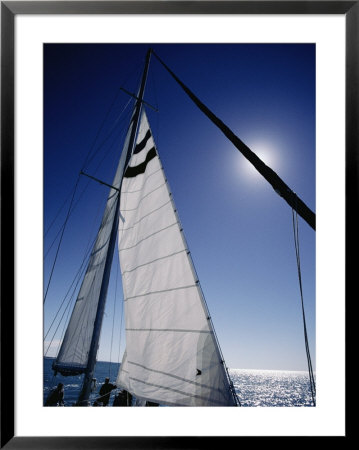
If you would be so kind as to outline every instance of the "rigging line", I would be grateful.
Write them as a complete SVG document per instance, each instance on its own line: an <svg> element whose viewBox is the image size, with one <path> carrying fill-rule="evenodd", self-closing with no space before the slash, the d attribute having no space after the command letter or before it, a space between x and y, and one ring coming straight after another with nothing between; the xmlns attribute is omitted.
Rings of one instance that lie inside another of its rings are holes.
<svg viewBox="0 0 359 450"><path fill-rule="evenodd" d="M50 246L47 250L44 256L44 260L46 259L50 251L55 243L65 224L63 224L60 228L53 240ZM111 149L115 142L116 138L116 136L115 136L110 146L109 150L105 153L103 157L99 162L97 166L94 171L95 174L105 159L109 154ZM70 215L73 213L80 201L82 197L86 191L88 187L91 182L89 181L88 181L81 193L79 197L73 207L70 213Z"/></svg>
<svg viewBox="0 0 359 450"><path fill-rule="evenodd" d="M67 324L68 324L69 316L72 309L71 310L71 305L74 300L76 298L74 294L75 293L73 293L69 300L68 305L67 305L65 310L64 313L65 315L66 309L68 310L66 318L64 321L62 332L58 343L56 351L56 355L58 355L65 333ZM61 319L59 325L61 324L62 318ZM53 339L55 336L54 334Z"/></svg>
<svg viewBox="0 0 359 450"><path fill-rule="evenodd" d="M129 99L125 106L115 121L111 129L103 140L98 146L96 150L91 157L92 158L87 158L86 164L84 164L82 170L84 170L86 166L88 167L89 165L93 160L96 155L96 154L101 148L110 138L114 131L119 129L121 130L120 124L126 120L130 114L129 113L124 117L120 120L121 117L125 110L126 110L132 99ZM113 141L110 147L111 148L113 144ZM101 160L100 164L101 164L103 160ZM96 170L97 170L99 166L97 166ZM104 155L107 156L108 153Z"/></svg>
<svg viewBox="0 0 359 450"><path fill-rule="evenodd" d="M54 339L59 328L63 318L66 312L70 305L74 295L72 294L64 311L53 335L46 350L44 354L44 356L46 356L51 346Z"/></svg>
<svg viewBox="0 0 359 450"><path fill-rule="evenodd" d="M109 139L111 135L113 130L117 129L121 131L117 134L119 135L114 135L113 139L110 145L108 150L104 154L102 158L98 163L93 172L95 175L98 170L104 161L107 156L109 155L111 150L115 143L117 138L120 136L120 141L121 139L121 134L125 134L126 131L122 129L118 126L114 126L112 130L110 135L101 143L99 148ZM130 116L129 112L125 118L123 118L123 121ZM88 182L85 189L87 188L90 182ZM80 174L82 171L81 169Z"/></svg>
<svg viewBox="0 0 359 450"><path fill-rule="evenodd" d="M125 134L126 130L123 129L121 125L127 120L129 120L130 114L131 116L131 111L129 111L126 115L126 116L122 118L120 122L118 123L120 116L117 118L111 130L106 137L101 143L98 148L97 151L108 141L115 130L120 130L120 131L117 136L116 134L115 134L107 152L104 152L104 154L102 158L99 162L94 170L95 174L103 162L104 160L110 153L111 148L114 146L116 140L121 134ZM131 100L129 101L128 101L125 107L126 109L129 104ZM89 165L95 155L94 155L88 163L88 165Z"/></svg>
<svg viewBox="0 0 359 450"><path fill-rule="evenodd" d="M65 221L61 226L59 230L53 240L50 246L47 250L44 256L44 262L50 252L61 232L64 228L65 224ZM80 195L70 212L69 217L75 211L76 207L79 203L83 195L86 191L90 183L89 181L83 190Z"/></svg>
<svg viewBox="0 0 359 450"><path fill-rule="evenodd" d="M69 302L69 306L66 318L64 322L64 324L60 339L58 344L57 349L56 355L60 354L59 353L60 347L63 341L63 340L67 326L69 321L69 317L71 312L73 308L71 308L71 303L76 299L75 295L72 295L71 299L73 299Z"/></svg>
<svg viewBox="0 0 359 450"><path fill-rule="evenodd" d="M83 165L82 170L85 170L86 166L90 164L94 157L96 153L95 151L90 158L90 153L94 150L95 144L104 125L121 91L121 85L120 85L112 102L99 129L91 147L86 157ZM117 123L124 112L132 100L131 98L130 98L120 113L115 122L109 134L99 146L96 151L98 151L111 134L116 127ZM139 65L135 67L122 84L123 85L125 84L135 71L139 71Z"/></svg>
<svg viewBox="0 0 359 450"><path fill-rule="evenodd" d="M112 356L113 336L114 330L115 314L116 310L117 294L118 273L118 263L117 265L116 276L115 287L114 306L113 311L112 330L111 336L110 353L109 372L109 378L111 378L111 370Z"/></svg>
<svg viewBox="0 0 359 450"><path fill-rule="evenodd" d="M86 268L85 263L88 258L91 247L89 247L85 253L85 255L79 269L78 270L67 292L66 293L64 298L59 308L58 309L56 314L45 336L44 335L44 340L45 340L53 325L64 303L72 288L74 283L76 282L75 290L83 273L85 268ZM95 237L92 244L94 244L96 238Z"/></svg>
<svg viewBox="0 0 359 450"><path fill-rule="evenodd" d="M46 351L45 355L46 357L47 352L49 349L54 339L60 325L67 310L70 311L71 309L69 307L74 297L74 293L73 293L68 300L68 302L63 313L61 317L54 333L50 341L50 343ZM45 340L52 327L57 316L60 311L61 310L59 310L55 318L50 326L46 335L44 338L44 343L46 342ZM59 346L62 341L62 335L59 341L59 344L57 350L56 355L58 354ZM76 284L75 288L75 290L77 286ZM66 320L64 324L66 325ZM65 297L64 301L66 299Z"/></svg>
<svg viewBox="0 0 359 450"><path fill-rule="evenodd" d="M71 190L63 203L59 209L51 223L48 227L44 234L44 239L52 227L56 220L60 214L65 205L69 199L71 195L73 190Z"/></svg>
<svg viewBox="0 0 359 450"><path fill-rule="evenodd" d="M91 313L91 308L83 308L81 313L77 321L77 325L79 329L84 329L88 330L90 328L88 327ZM76 352L79 348L82 352L86 344L85 341L86 336L84 334L80 343L80 338L81 336L79 332L77 339L77 341L74 347ZM94 254L92 246L91 250L92 250L86 269L90 266ZM108 212L108 216L115 206L117 202L113 202ZM69 339L72 340L75 335L76 337L76 329L74 329ZM89 291L90 293L92 290L92 286L95 281L95 276L92 281L92 285L90 286ZM95 246L98 238L98 233L95 238ZM101 230L102 223L100 227ZM74 355L75 358L75 352ZM107 202L106 205L107 207ZM84 326L85 323L85 328Z"/></svg>
<svg viewBox="0 0 359 450"><path fill-rule="evenodd" d="M300 269L300 263L299 242L298 219L297 214L296 217L296 225L295 229L296 229L295 233L296 241L296 248L297 260L299 268L300 289L301 293L302 303L302 310L304 325L305 344L308 363L309 376L310 378L311 386L315 394L315 385L313 372L311 360L310 355L308 339L306 325L304 310L303 296L302 283L302 279Z"/></svg>
<svg viewBox="0 0 359 450"><path fill-rule="evenodd" d="M315 383L312 366L310 353L308 339L306 323L304 304L303 293L300 258L299 241L298 213L294 212L294 208L292 208L292 221L293 225L294 241L296 257L298 276L301 300L301 304L302 314L305 345L307 360L309 377L312 399L314 407L316 405L315 398Z"/></svg>
<svg viewBox="0 0 359 450"><path fill-rule="evenodd" d="M156 84L155 76L153 70L150 74L150 80L151 78L153 93L154 91L155 103L156 109L158 109L158 100Z"/></svg>
<svg viewBox="0 0 359 450"><path fill-rule="evenodd" d="M97 132L93 142L88 152L83 165L82 170L84 170L89 159L90 159L90 155L94 148L97 140L98 139L100 134L109 115L118 97L120 92L120 88L118 88L113 100L105 115L105 116ZM93 156L91 156L92 160Z"/></svg>
<svg viewBox="0 0 359 450"><path fill-rule="evenodd" d="M96 240L96 236L92 239L92 243L90 239L87 245L87 250L85 250L84 258L83 259L79 269L74 278L60 306L57 311L55 316L44 338L44 340L45 340L53 325L65 301L71 290L74 283L76 282L76 285L74 289L76 289L81 278L86 268L85 264L88 259L89 253L94 244ZM77 278L77 283L76 281ZM74 295L73 293L72 296Z"/></svg>
<svg viewBox="0 0 359 450"><path fill-rule="evenodd" d="M111 137L111 135L115 129L119 129L117 122L118 122L121 116L124 112L125 110L128 106L131 100L129 100L117 118L114 123L114 125L108 135L101 143L98 148L98 150L102 147L107 140ZM57 213L55 217L49 226L44 235L45 238L47 234L52 227L54 223L59 215L61 211L70 197L72 191L70 191L64 202ZM98 169L110 152L110 150L114 144L116 137L117 136L115 136L108 150L98 164L95 170L95 173ZM128 118L129 114L127 114L126 117L122 118L121 122ZM88 185L87 185L83 192L85 191ZM56 236L57 237L59 233L59 231ZM81 194L80 198L83 195ZM51 248L53 244L52 244L50 248Z"/></svg>
<svg viewBox="0 0 359 450"><path fill-rule="evenodd" d="M121 302L121 306L120 323L120 327L119 344L118 353L118 357L117 361L119 365L120 364L120 360L121 344L122 332L123 314L123 308L124 302Z"/></svg>
<svg viewBox="0 0 359 450"><path fill-rule="evenodd" d="M88 263L89 258L89 254L96 240L97 235L91 239L91 235L89 235L87 246L85 248L84 256L80 266L70 286L67 291L63 300L46 334L44 339L46 338L52 327L65 301L71 290L74 283L76 282L75 291L81 279L86 268L86 262ZM96 217L98 217L102 204L99 204L97 211L94 217L92 228L94 228L96 220ZM73 211L80 199L84 191L83 191L80 196L72 211ZM85 188L86 189L90 181Z"/></svg>
<svg viewBox="0 0 359 450"><path fill-rule="evenodd" d="M66 307L61 317L54 333L53 334L48 347L45 353L45 357L54 339L63 319L67 309L68 313L66 321L64 323L64 327L62 335L57 348L57 355L59 350L60 344L62 341L62 337L64 333L65 326L67 322L68 317L71 310L69 307L75 296L75 293L79 283L82 278L82 276L85 271L86 267L84 264L87 258L85 255L85 257L82 264L83 267L79 269L78 273L75 277L72 284L73 284L77 276L77 281L72 293L69 299ZM59 313L62 306L62 304L56 314L56 316L47 333L48 334L56 318ZM68 294L71 289L71 285L67 293L65 298L62 303L64 303L65 300Z"/></svg>
<svg viewBox="0 0 359 450"><path fill-rule="evenodd" d="M313 397L313 393L314 391L314 396L316 391L314 378L311 360L307 333L306 326L306 324L305 326L305 344L307 357L308 363L308 369L310 380L312 392L312 397ZM305 324L305 316L303 319ZM304 306L303 308L303 315L304 313ZM315 405L314 398L313 399L313 402Z"/></svg>
<svg viewBox="0 0 359 450"><path fill-rule="evenodd" d="M71 200L68 211L62 231L59 243L57 249L54 261L52 267L46 290L44 298L44 303L45 303L49 288L58 256L63 237L66 226L67 223L69 218L72 206L75 196L77 189L78 184L80 179L80 175L78 175L74 191Z"/></svg>
<svg viewBox="0 0 359 450"><path fill-rule="evenodd" d="M122 87L126 85L126 84L130 78L136 80L136 82L135 86L138 86L140 82L141 76L142 67L140 63L137 63L129 74L121 84ZM143 57L142 61L144 64L145 59ZM137 75L135 75L135 72L137 72Z"/></svg>
<svg viewBox="0 0 359 450"><path fill-rule="evenodd" d="M156 81L154 72L153 70L150 74L150 76L152 84L152 88L154 93L155 103L156 108L159 112L159 105L157 91L156 85ZM157 150L159 147L159 128L160 114L156 114L156 128L157 136L155 142L156 140L156 144Z"/></svg>
<svg viewBox="0 0 359 450"><path fill-rule="evenodd" d="M62 231L63 231L66 224L66 219L65 221L60 228L53 240L51 244L47 250L44 256L44 262L51 249L52 248L61 232ZM90 182L88 182L84 188L79 196L79 197L73 206L71 210L68 214L69 218L79 203L82 197L87 189ZM74 189L76 189L78 182L77 180L77 182ZM71 204L70 207L71 209Z"/></svg>
<svg viewBox="0 0 359 450"><path fill-rule="evenodd" d="M66 224L66 220L65 220L53 240L51 244L44 255L44 262L47 257L49 253L56 241L61 232L64 231L64 228ZM90 182L88 182L84 188L79 196L79 197L68 214L69 218L79 203L83 195L87 189ZM76 190L79 181L78 179L73 190L74 191L73 195L73 197ZM70 207L71 209L71 203L70 205L69 209Z"/></svg>

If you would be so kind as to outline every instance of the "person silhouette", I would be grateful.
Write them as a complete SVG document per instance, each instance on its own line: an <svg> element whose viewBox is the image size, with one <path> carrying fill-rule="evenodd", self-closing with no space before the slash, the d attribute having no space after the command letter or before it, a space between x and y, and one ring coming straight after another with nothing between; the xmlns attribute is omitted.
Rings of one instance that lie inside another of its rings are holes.
<svg viewBox="0 0 359 450"><path fill-rule="evenodd" d="M46 401L45 406L63 406L64 404L64 387L63 383L58 383L57 387L52 389Z"/></svg>
<svg viewBox="0 0 359 450"><path fill-rule="evenodd" d="M109 402L110 396L111 391L117 387L116 385L109 383L109 378L107 377L106 376L104 384L101 387L99 392L100 396L97 400L101 402L102 402L103 406L107 406Z"/></svg>

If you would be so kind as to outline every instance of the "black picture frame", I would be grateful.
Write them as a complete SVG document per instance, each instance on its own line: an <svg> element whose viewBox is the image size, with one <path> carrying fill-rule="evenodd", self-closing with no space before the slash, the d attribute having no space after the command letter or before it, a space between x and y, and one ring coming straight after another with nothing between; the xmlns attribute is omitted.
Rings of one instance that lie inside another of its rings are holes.
<svg viewBox="0 0 359 450"><path fill-rule="evenodd" d="M358 186L359 108L359 1L198 1L147 1L1 1L1 210L0 214L1 236L1 389L1 448L12 449L70 449L81 448L98 449L127 448L199 448L227 444L227 440L235 440L239 438L225 437L20 437L14 435L15 412L14 407L14 257L14 77L14 23L16 15L21 14L302 14L336 14L345 15L346 23L346 210L346 303L354 285L356 265L350 263L357 244L355 215L351 214L357 203ZM346 326L346 341L351 340ZM346 427L346 438L349 432L347 422Z"/></svg>

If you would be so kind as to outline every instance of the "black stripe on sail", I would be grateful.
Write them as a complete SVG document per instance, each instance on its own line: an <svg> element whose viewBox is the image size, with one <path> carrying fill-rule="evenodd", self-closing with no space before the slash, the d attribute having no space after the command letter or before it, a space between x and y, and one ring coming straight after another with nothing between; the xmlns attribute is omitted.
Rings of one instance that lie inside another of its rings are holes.
<svg viewBox="0 0 359 450"><path fill-rule="evenodd" d="M138 153L145 148L146 145L151 136L152 136L151 133L150 129L149 129L146 134L145 136L140 143L137 144L133 153L136 154Z"/></svg>
<svg viewBox="0 0 359 450"><path fill-rule="evenodd" d="M146 159L140 164L136 166L132 167L128 167L125 172L124 177L127 178L136 177L136 176L145 172L148 162L150 161L157 156L156 150L154 146L147 154Z"/></svg>

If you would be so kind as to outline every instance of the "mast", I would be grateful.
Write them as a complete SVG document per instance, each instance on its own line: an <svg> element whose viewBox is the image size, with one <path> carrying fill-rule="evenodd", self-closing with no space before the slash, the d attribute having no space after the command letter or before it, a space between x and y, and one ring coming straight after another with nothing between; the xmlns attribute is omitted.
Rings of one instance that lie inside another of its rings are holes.
<svg viewBox="0 0 359 450"><path fill-rule="evenodd" d="M110 240L106 259L104 272L102 281L94 327L90 348L87 365L84 376L83 386L78 399L77 406L87 406L91 390L91 386L99 343L109 281L117 233L120 207L120 195L118 191L116 193L117 197L115 205L115 212L110 235ZM130 158L133 150L142 104L144 91L146 83L151 53L151 49L149 49L146 56L146 59L138 96L134 108L134 112L131 119L130 126L132 125L127 147L122 150L126 153L122 170L120 187L122 183L122 176ZM120 165L123 156L121 156Z"/></svg>

